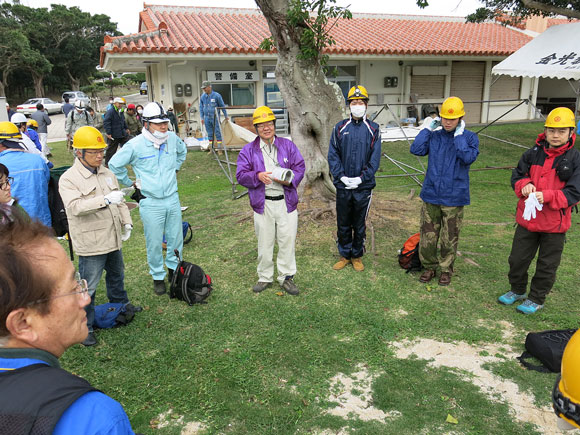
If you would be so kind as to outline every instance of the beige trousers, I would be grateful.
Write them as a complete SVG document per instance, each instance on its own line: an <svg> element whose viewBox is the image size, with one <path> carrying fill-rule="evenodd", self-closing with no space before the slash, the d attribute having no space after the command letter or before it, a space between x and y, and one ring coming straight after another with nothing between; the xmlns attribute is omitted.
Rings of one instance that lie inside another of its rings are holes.
<svg viewBox="0 0 580 435"><path fill-rule="evenodd" d="M255 230L258 240L258 262L257 271L260 282L272 282L274 274L273 254L275 240L278 244L277 266L278 276L277 281L282 284L286 276L292 276L296 274L295 245L298 221L298 215L296 210L290 213L287 212L286 203L284 200L274 201L266 200L263 214L254 213L254 222Z"/></svg>

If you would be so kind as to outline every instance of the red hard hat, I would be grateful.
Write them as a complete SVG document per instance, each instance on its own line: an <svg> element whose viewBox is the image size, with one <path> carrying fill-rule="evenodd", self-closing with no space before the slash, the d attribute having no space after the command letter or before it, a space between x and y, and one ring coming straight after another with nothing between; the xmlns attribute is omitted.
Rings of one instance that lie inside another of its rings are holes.
<svg viewBox="0 0 580 435"><path fill-rule="evenodd" d="M128 104L127 106L127 109L135 109L136 107L135 105L131 103L132 104Z"/></svg>

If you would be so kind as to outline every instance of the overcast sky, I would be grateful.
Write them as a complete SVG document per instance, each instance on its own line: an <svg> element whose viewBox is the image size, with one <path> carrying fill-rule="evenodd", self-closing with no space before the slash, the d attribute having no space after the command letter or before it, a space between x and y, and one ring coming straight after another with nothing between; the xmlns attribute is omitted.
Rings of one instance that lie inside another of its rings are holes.
<svg viewBox="0 0 580 435"><path fill-rule="evenodd" d="M337 0L337 4L341 6L350 6L351 12L384 13L423 15L464 16L474 11L477 7L481 6L481 2L477 0L429 0L430 6L425 9L417 8L415 0ZM143 10L143 0L43 0L21 0L21 4L32 7L43 7L50 8L50 4L55 3L79 7L81 10L95 14L105 14L111 17L111 21L116 22L120 31L124 34L137 32L139 12ZM231 7L246 8L258 8L253 0L146 0L147 4L193 6Z"/></svg>

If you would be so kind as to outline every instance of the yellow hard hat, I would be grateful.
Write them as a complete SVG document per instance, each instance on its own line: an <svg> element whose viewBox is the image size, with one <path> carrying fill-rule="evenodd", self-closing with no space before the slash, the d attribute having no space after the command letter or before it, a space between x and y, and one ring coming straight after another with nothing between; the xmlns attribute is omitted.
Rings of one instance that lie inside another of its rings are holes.
<svg viewBox="0 0 580 435"><path fill-rule="evenodd" d="M273 112L269 107L265 106L261 106L256 108L253 114L253 124L255 125L263 123L270 121L275 121L276 118Z"/></svg>
<svg viewBox="0 0 580 435"><path fill-rule="evenodd" d="M22 135L18 127L14 124L5 120L4 122L0 122L0 139L21 139Z"/></svg>
<svg viewBox="0 0 580 435"><path fill-rule="evenodd" d="M580 428L580 372L579 368L580 364L580 329L572 337L565 348L562 359L561 376L558 378L554 387L552 398L554 410L556 415L577 428Z"/></svg>
<svg viewBox="0 0 580 435"><path fill-rule="evenodd" d="M546 119L544 127L557 128L576 127L574 114L569 108L565 107L558 107L551 111Z"/></svg>
<svg viewBox="0 0 580 435"><path fill-rule="evenodd" d="M107 147L106 143L101 133L95 128L91 126L83 126L78 129L74 135L73 140L73 148L78 149L103 149Z"/></svg>
<svg viewBox="0 0 580 435"><path fill-rule="evenodd" d="M27 123L27 126L32 126L30 127L38 128L38 123L37 121L33 119L29 119Z"/></svg>
<svg viewBox="0 0 580 435"><path fill-rule="evenodd" d="M443 103L441 107L439 115L443 118L450 119L456 119L461 117L465 115L464 105L461 99L457 97L448 97Z"/></svg>
<svg viewBox="0 0 580 435"><path fill-rule="evenodd" d="M349 90L347 98L347 101L362 99L363 100L368 100L369 96L367 91L365 87L360 85L355 85Z"/></svg>

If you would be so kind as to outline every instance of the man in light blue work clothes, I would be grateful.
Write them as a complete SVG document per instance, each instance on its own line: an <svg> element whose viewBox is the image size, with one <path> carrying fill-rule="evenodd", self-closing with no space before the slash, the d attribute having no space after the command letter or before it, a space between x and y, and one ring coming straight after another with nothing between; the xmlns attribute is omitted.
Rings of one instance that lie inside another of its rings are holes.
<svg viewBox="0 0 580 435"><path fill-rule="evenodd" d="M219 149L221 148L222 138L220 127L219 110L216 112L215 108L220 107L225 118L225 120L229 120L222 96L218 93L212 90L211 82L207 81L202 81L202 87L203 93L200 98L200 113L202 125L205 125L209 140ZM216 114L215 119L215 126L214 123L214 114ZM214 140L214 128L215 130L215 143Z"/></svg>
<svg viewBox="0 0 580 435"><path fill-rule="evenodd" d="M165 110L158 102L148 103L143 112L144 126L140 135L127 142L109 161L109 168L123 185L133 185L140 189L144 198L140 200L139 207L145 234L149 271L154 281L154 290L157 295L166 294L165 273L163 262L162 241L165 233L167 241L167 252L165 261L168 271L170 281L178 262L174 249L182 253L183 243L181 208L178 193L176 174L186 158L187 149L183 141L172 132L168 131L169 119ZM129 179L126 165L131 165L136 177L136 183Z"/></svg>

